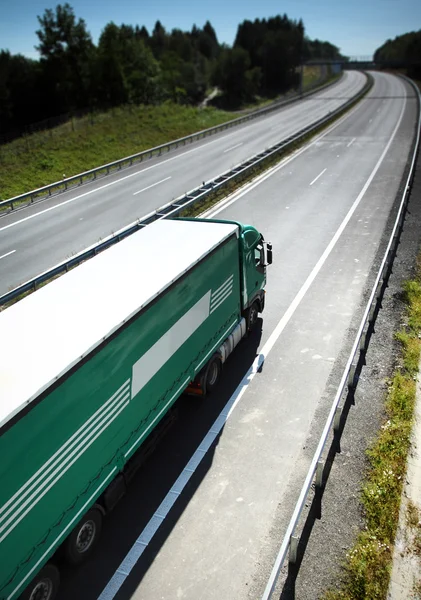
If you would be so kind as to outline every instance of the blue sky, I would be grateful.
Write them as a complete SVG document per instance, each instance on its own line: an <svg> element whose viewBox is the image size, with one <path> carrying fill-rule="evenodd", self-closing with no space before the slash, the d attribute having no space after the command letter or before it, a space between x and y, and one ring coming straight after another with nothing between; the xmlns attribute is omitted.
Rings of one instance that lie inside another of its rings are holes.
<svg viewBox="0 0 421 600"><path fill-rule="evenodd" d="M389 38L411 31L421 29L421 0L285 0L281 2L272 0L207 0L120 0L68 0L77 17L84 19L95 43L107 22L145 25L150 32L158 18L167 29L178 28L189 31L193 24L202 27L207 19L211 22L220 41L231 45L234 40L238 24L245 19L263 18L286 13L292 20L302 18L309 37L326 40L338 46L345 55L370 55ZM0 0L0 49L7 49L14 54L20 53L33 58L39 58L34 47L38 42L35 32L38 27L37 15L42 15L47 8L53 8L60 3L64 4L66 0Z"/></svg>

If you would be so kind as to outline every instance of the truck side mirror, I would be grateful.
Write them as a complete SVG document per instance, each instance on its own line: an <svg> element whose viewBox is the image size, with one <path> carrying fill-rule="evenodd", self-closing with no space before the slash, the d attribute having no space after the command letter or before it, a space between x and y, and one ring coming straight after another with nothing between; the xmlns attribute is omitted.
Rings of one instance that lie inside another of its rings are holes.
<svg viewBox="0 0 421 600"><path fill-rule="evenodd" d="M266 246L266 255L267 263L268 265L272 264L273 254L272 249L272 245L271 243L267 243Z"/></svg>

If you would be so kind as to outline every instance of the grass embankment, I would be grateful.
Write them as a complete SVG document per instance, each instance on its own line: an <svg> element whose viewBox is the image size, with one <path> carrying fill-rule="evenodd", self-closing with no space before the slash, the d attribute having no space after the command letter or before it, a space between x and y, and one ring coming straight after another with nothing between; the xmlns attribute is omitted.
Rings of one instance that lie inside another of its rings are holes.
<svg viewBox="0 0 421 600"><path fill-rule="evenodd" d="M120 107L104 113L100 113L73 120L57 128L27 136L0 147L0 201L63 179L63 175L68 177L187 135L222 123L237 117L239 115L211 108L201 109L166 103L159 106Z"/></svg>
<svg viewBox="0 0 421 600"><path fill-rule="evenodd" d="M349 552L344 567L344 575L340 589L326 593L323 600L361 600L386 599L392 563L393 547L398 521L402 490L405 477L407 456L409 451L416 392L416 381L419 365L421 341L421 269L418 268L417 279L404 283L404 294L407 305L407 325L395 335L401 344L402 352L398 367L390 383L385 406L385 419L377 438L367 453L370 467L366 479L363 484L361 500L365 516L366 526L360 533L354 546Z"/></svg>
<svg viewBox="0 0 421 600"><path fill-rule="evenodd" d="M314 66L303 66L303 90L313 86L320 80L322 76L321 67L316 65Z"/></svg>

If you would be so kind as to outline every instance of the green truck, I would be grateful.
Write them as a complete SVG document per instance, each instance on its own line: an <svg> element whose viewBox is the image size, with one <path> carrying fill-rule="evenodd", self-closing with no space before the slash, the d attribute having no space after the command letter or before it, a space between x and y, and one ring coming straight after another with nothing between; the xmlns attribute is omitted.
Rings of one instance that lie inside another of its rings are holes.
<svg viewBox="0 0 421 600"><path fill-rule="evenodd" d="M225 360L244 335L254 326L259 312L263 311L267 264L272 262L272 248L255 228L234 222L199 219L172 219L151 224L0 313L0 337L3 355L0 364L0 599L52 600L58 590L60 562L81 563L92 551L100 533L103 518L123 495L142 449L165 422L163 418L182 393L208 394L216 385Z"/></svg>

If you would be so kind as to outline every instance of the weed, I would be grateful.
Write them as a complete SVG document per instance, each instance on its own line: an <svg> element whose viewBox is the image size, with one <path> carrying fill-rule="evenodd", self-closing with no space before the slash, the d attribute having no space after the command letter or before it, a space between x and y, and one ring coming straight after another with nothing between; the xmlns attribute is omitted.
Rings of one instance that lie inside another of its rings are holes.
<svg viewBox="0 0 421 600"><path fill-rule="evenodd" d="M324 600L333 600L382 599L386 598L392 564L392 551L398 522L403 483L406 472L406 464L410 443L416 392L415 380L419 365L421 341L421 288L420 269L418 269L417 279L404 283L404 297L407 304L407 324L404 329L396 334L402 349L401 368L396 371L390 383L385 406L385 419L376 439L367 452L370 466L367 476L362 488L361 501L365 516L365 528L358 536L344 563L342 581L336 590L329 590L324 596ZM408 522L416 526L416 533L414 537L414 549L417 554L421 554L421 533L418 510L409 504L407 515Z"/></svg>

